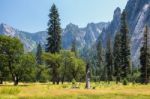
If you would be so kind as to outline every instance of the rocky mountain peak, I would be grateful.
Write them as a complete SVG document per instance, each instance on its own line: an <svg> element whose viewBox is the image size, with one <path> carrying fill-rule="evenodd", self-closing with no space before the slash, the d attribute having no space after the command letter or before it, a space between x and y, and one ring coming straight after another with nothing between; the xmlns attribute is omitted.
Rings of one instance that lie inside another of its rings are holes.
<svg viewBox="0 0 150 99"><path fill-rule="evenodd" d="M66 27L65 29L78 29L78 26L72 23L69 23Z"/></svg>
<svg viewBox="0 0 150 99"><path fill-rule="evenodd" d="M117 19L121 14L121 9L118 7L117 7L114 12L113 19Z"/></svg>
<svg viewBox="0 0 150 99"><path fill-rule="evenodd" d="M128 0L128 2L125 8L125 10L127 13L127 22L129 29L129 31L131 35L131 54L133 62L133 64L137 66L138 65L140 52L139 53L142 43L143 34L144 26L146 25L150 26L150 0ZM115 35L117 31L119 31L120 26L120 22L121 12L120 8L116 8L116 11L115 9L113 19L107 29L105 29L102 31L102 35L101 35L100 39L102 39L102 42L104 46L105 47L108 35L109 34L111 34L111 39L114 40Z"/></svg>
<svg viewBox="0 0 150 99"><path fill-rule="evenodd" d="M0 34L4 34L5 35L14 37L16 33L17 30L10 26L6 24L2 23L1 25L0 23Z"/></svg>
<svg viewBox="0 0 150 99"><path fill-rule="evenodd" d="M116 32L118 31L120 26L119 27L120 24L121 10L118 6L114 11L113 19L108 26L108 27L103 29L101 34L99 38L100 39L101 39L103 46L104 47L106 47L106 43L108 38L108 35L111 36L112 42L115 37Z"/></svg>

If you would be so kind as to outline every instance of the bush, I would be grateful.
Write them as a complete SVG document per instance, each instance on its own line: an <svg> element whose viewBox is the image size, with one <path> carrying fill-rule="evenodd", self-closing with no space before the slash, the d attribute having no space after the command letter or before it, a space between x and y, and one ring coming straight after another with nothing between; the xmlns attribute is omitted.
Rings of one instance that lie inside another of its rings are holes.
<svg viewBox="0 0 150 99"><path fill-rule="evenodd" d="M94 85L92 89L96 89L96 85L95 87Z"/></svg>
<svg viewBox="0 0 150 99"><path fill-rule="evenodd" d="M62 85L62 89L63 87L64 89L68 87L67 85Z"/></svg>
<svg viewBox="0 0 150 99"><path fill-rule="evenodd" d="M76 84L76 80L74 78L72 81L72 85L75 85Z"/></svg>
<svg viewBox="0 0 150 99"><path fill-rule="evenodd" d="M72 88L76 88L76 80L74 78L72 81Z"/></svg>
<svg viewBox="0 0 150 99"><path fill-rule="evenodd" d="M127 85L128 84L128 80L125 78L123 81L123 85Z"/></svg>

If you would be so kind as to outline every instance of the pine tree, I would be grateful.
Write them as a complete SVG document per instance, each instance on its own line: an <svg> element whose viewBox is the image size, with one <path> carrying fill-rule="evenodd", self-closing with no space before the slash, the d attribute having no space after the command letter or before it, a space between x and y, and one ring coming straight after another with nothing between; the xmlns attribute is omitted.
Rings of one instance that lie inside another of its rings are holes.
<svg viewBox="0 0 150 99"><path fill-rule="evenodd" d="M56 4L53 4L50 10L49 19L50 17L48 24L48 35L47 42L48 40L46 47L46 52L50 52L52 54L56 54L60 52L61 48L61 33L60 20L58 11L55 5ZM54 85L57 81L57 84L59 84L59 80L58 73L56 72L54 73L52 73L52 80ZM57 66L52 66L51 69L52 67L52 71L58 70L57 69L56 70Z"/></svg>
<svg viewBox="0 0 150 99"><path fill-rule="evenodd" d="M109 81L112 81L113 79L113 58L112 49L111 40L109 36L107 43L106 56L106 63L107 73L107 78L108 76L107 80Z"/></svg>
<svg viewBox="0 0 150 99"><path fill-rule="evenodd" d="M42 79L41 76L44 69L44 67L42 57L42 48L40 42L37 47L36 58L36 80L39 81Z"/></svg>
<svg viewBox="0 0 150 99"><path fill-rule="evenodd" d="M120 30L121 36L121 61L122 71L121 69L122 73L121 74L123 79L127 79L128 77L131 73L131 65L130 60L131 62L131 58L130 54L131 56L130 51L130 44L129 33L127 24L126 19L126 14L125 10L124 10L121 17L121 26Z"/></svg>
<svg viewBox="0 0 150 99"><path fill-rule="evenodd" d="M104 68L103 64L104 66L103 62L104 64L104 58L103 60L104 55L101 41L99 38L98 41L96 45L96 50L97 54L96 55L96 59L95 59L97 62L97 67L95 71L96 71L96 76L99 76L99 80L102 78L100 77L104 75L102 73L105 71L103 70Z"/></svg>
<svg viewBox="0 0 150 99"><path fill-rule="evenodd" d="M72 46L71 51L74 52L76 57L78 56L77 53L76 43L76 39L75 38L72 42Z"/></svg>
<svg viewBox="0 0 150 99"><path fill-rule="evenodd" d="M101 40L98 40L97 47L97 55L98 61L98 65L101 65L103 61L102 54L103 52Z"/></svg>
<svg viewBox="0 0 150 99"><path fill-rule="evenodd" d="M56 4L53 4L50 10L49 18L50 18L49 22L48 23L48 36L47 40L48 42L46 46L46 51L51 53L55 53L60 51L61 47L61 30L60 23L59 14L57 9L55 5Z"/></svg>
<svg viewBox="0 0 150 99"><path fill-rule="evenodd" d="M141 69L141 83L145 83L145 84L149 83L150 73L150 49L148 45L148 41L149 39L148 35L149 31L148 33L148 28L146 25L145 29L144 34L143 46L140 51L141 53L140 57Z"/></svg>
<svg viewBox="0 0 150 99"><path fill-rule="evenodd" d="M121 64L121 38L120 33L117 33L115 37L114 44L113 52L114 60L114 75L116 79L116 83L120 82L121 78L121 71L120 73L121 69L121 66L120 68Z"/></svg>
<svg viewBox="0 0 150 99"><path fill-rule="evenodd" d="M36 57L36 61L38 65L42 65L42 48L40 42L37 47Z"/></svg>

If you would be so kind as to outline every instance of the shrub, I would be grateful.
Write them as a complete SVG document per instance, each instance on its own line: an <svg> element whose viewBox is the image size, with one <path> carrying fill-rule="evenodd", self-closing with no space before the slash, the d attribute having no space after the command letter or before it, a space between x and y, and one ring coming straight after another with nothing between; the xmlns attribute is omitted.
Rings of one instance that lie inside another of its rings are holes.
<svg viewBox="0 0 150 99"><path fill-rule="evenodd" d="M93 89L96 89L96 86L93 86Z"/></svg>
<svg viewBox="0 0 150 99"><path fill-rule="evenodd" d="M76 88L76 80L74 78L72 81L72 88Z"/></svg>
<svg viewBox="0 0 150 99"><path fill-rule="evenodd" d="M72 85L75 85L76 84L76 80L74 78L72 81Z"/></svg>
<svg viewBox="0 0 150 99"><path fill-rule="evenodd" d="M123 81L123 85L127 85L128 84L128 80L125 78Z"/></svg>
<svg viewBox="0 0 150 99"><path fill-rule="evenodd" d="M68 87L67 85L62 85L62 89L63 87L64 89Z"/></svg>

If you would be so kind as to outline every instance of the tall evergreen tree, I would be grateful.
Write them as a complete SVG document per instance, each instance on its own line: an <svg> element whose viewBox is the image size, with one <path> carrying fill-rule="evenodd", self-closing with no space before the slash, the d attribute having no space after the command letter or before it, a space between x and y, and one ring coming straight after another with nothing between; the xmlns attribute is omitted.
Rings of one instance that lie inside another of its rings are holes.
<svg viewBox="0 0 150 99"><path fill-rule="evenodd" d="M42 55L42 48L40 42L37 47L36 58L36 79L37 81L41 81L42 77L41 78L42 72L43 72L45 68L43 64Z"/></svg>
<svg viewBox="0 0 150 99"><path fill-rule="evenodd" d="M114 60L114 75L116 79L116 83L120 82L121 78L121 37L119 32L118 32L115 37L114 44L113 52Z"/></svg>
<svg viewBox="0 0 150 99"><path fill-rule="evenodd" d="M53 4L50 10L49 19L50 17L48 24L48 36L47 40L48 42L46 46L46 52L50 52L51 54L55 54L60 52L61 48L61 33L60 20L58 10L55 5L56 4ZM57 84L59 84L59 78L57 74L57 72L53 72L55 73L52 73L52 80L54 85L57 81ZM57 65L51 67L52 71L56 71L56 67L57 68L60 66L55 66Z"/></svg>
<svg viewBox="0 0 150 99"><path fill-rule="evenodd" d="M61 33L60 20L58 11L55 5L56 4L53 4L50 10L49 18L50 18L49 22L48 23L48 36L47 40L48 42L46 46L46 52L55 53L60 51L61 47Z"/></svg>
<svg viewBox="0 0 150 99"><path fill-rule="evenodd" d="M76 43L76 39L75 38L72 42L72 46L71 51L74 52L76 57L78 56L77 53Z"/></svg>
<svg viewBox="0 0 150 99"><path fill-rule="evenodd" d="M36 61L38 65L42 65L42 48L40 42L37 47L36 57Z"/></svg>
<svg viewBox="0 0 150 99"><path fill-rule="evenodd" d="M106 56L106 66L107 70L106 68L107 72L107 79L108 81L112 81L113 79L113 58L112 49L111 40L109 36L107 43Z"/></svg>
<svg viewBox="0 0 150 99"><path fill-rule="evenodd" d="M121 16L121 26L120 30L121 36L121 59L122 73L121 74L123 79L127 79L129 74L131 74L131 65L130 60L131 62L131 58L130 54L131 56L130 51L130 41L128 28L126 18L126 11L124 10Z"/></svg>
<svg viewBox="0 0 150 99"><path fill-rule="evenodd" d="M103 50L101 40L98 40L97 47L97 53L98 65L102 65L103 60L103 56L102 53L103 55Z"/></svg>
<svg viewBox="0 0 150 99"><path fill-rule="evenodd" d="M146 25L144 33L143 46L140 51L141 53L140 57L141 69L141 83L143 83L147 84L149 82L150 78L150 49L148 43L149 38L148 35L149 31L148 33L148 28Z"/></svg>
<svg viewBox="0 0 150 99"><path fill-rule="evenodd" d="M104 63L103 65L104 61L103 57L104 59L104 54L102 46L101 39L99 38L97 43L96 46L96 53L97 51L96 55L96 59L93 60L96 60L97 65L96 63L97 67L95 71L96 73L96 78L98 75L99 80L102 79L104 80L104 77L101 77L105 75L103 75L104 69Z"/></svg>

